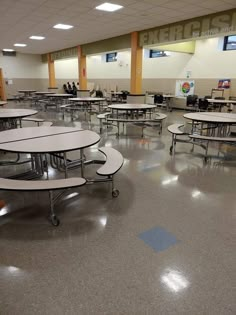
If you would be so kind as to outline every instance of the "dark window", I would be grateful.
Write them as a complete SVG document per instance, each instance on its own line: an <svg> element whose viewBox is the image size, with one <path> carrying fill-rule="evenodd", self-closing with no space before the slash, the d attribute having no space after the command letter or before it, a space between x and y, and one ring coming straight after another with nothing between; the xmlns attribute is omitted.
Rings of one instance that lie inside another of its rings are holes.
<svg viewBox="0 0 236 315"><path fill-rule="evenodd" d="M154 50L150 50L149 58L153 58L162 57L168 56L167 55L165 51Z"/></svg>
<svg viewBox="0 0 236 315"><path fill-rule="evenodd" d="M117 61L117 54L115 51L114 53L110 53L106 54L106 62L113 62Z"/></svg>
<svg viewBox="0 0 236 315"><path fill-rule="evenodd" d="M223 50L236 50L236 35L231 35L229 36L225 36L224 39L224 45Z"/></svg>

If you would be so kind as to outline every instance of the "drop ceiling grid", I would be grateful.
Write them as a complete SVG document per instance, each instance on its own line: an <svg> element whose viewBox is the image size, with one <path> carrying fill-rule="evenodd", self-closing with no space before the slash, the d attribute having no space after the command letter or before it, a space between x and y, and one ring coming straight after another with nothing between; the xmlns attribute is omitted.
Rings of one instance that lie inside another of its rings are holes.
<svg viewBox="0 0 236 315"><path fill-rule="evenodd" d="M94 7L104 2L103 0L31 0L1 0L1 11L4 12L3 16L0 20L0 49L7 48L11 48L15 42L23 42L27 44L27 47L17 49L18 51L28 53L44 53L74 46L78 44L86 43L128 33L135 30L140 30L175 22L186 19L234 8L235 6L235 0L184 0L180 1L172 0L114 0L111 2L123 5L124 8L114 13L110 13L99 11L95 11ZM73 29L69 31L64 31L56 30L51 27L57 23L63 23L75 25ZM29 35L43 35L47 38L43 42L33 41L29 39Z"/></svg>

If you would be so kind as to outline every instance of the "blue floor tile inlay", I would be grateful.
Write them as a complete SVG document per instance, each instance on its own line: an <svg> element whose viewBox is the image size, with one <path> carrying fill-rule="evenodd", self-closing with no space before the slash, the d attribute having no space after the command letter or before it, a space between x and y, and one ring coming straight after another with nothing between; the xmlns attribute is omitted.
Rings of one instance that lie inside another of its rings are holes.
<svg viewBox="0 0 236 315"><path fill-rule="evenodd" d="M146 244L153 248L156 252L161 251L168 249L170 246L174 245L179 242L174 235L165 230L164 228L160 227L154 227L152 229L139 234L139 238L143 240Z"/></svg>

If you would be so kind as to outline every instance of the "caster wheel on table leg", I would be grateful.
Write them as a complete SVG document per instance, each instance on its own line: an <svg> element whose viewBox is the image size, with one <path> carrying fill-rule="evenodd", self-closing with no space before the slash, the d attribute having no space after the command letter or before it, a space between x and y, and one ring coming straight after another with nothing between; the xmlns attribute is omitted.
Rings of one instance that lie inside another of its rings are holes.
<svg viewBox="0 0 236 315"><path fill-rule="evenodd" d="M60 220L55 216L57 215L54 215L50 217L51 223L53 226L59 226L60 222Z"/></svg>
<svg viewBox="0 0 236 315"><path fill-rule="evenodd" d="M119 196L119 190L116 189L112 191L112 197L116 198L117 197Z"/></svg>

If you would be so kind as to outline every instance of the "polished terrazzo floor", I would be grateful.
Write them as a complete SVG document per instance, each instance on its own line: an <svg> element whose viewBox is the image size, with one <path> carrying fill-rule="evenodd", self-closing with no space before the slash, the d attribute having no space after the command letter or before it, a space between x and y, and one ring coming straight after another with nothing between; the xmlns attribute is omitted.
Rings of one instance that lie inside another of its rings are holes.
<svg viewBox="0 0 236 315"><path fill-rule="evenodd" d="M85 314L166 315L170 314L213 315L236 314L235 277L235 253L236 173L235 152L226 147L228 154L225 159L213 159L205 166L203 162L201 148L196 148L195 153L191 154L191 144L177 144L175 157L169 155L171 138L165 127L172 123L184 121L182 111L172 111L165 121L162 135L152 128L146 128L144 138L140 137L142 130L138 127L130 127L127 131L128 135L117 138L113 129L103 133L99 146L110 145L122 153L125 160L124 165L115 178L116 187L120 190L119 198L112 198L108 184L90 185L70 191L66 197L57 204L56 211L61 220L60 227L54 227L46 220L49 203L47 193L32 193L0 192L0 199L6 200L6 207L0 210L0 315L33 314ZM68 116L64 122L61 115L52 111L38 113L37 117L46 117L57 125L74 126ZM83 128L91 128L98 133L99 127L94 116L89 124L85 121L80 122ZM88 157L98 157L96 146L86 151ZM94 176L96 169L96 164L86 170L88 176ZM72 176L79 175L79 169L69 171ZM3 168L2 175L15 170ZM62 176L50 170L50 177ZM77 196L68 196L72 192L79 192ZM17 107L12 102L9 107Z"/></svg>

